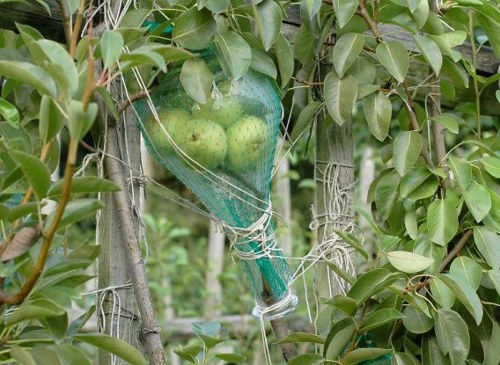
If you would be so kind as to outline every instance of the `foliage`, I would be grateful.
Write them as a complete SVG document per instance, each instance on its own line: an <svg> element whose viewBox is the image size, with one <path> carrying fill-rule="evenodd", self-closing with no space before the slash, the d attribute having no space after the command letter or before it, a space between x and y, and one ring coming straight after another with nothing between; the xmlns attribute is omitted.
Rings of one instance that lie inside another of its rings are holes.
<svg viewBox="0 0 500 365"><path fill-rule="evenodd" d="M106 105L115 119L119 111L105 87L123 73L131 92L139 91L131 70L137 67L147 86L160 79L173 62L185 61L182 72L186 90L195 100L206 100L213 78L196 53L212 45L227 75L237 78L251 68L275 78L283 90L283 103L296 122L289 133L293 143L310 137L311 125L318 117L342 127L350 123L366 137L365 142L378 146L381 170L369 190L372 213L358 211L371 223L375 254L373 258L356 235L341 236L359 252L369 270L352 279L349 294L326 300L320 319L330 324L324 334L293 334L280 342L314 342L320 351L298 355L290 364L359 363L376 359L406 364L496 364L500 361L498 311L500 288L500 183L499 115L484 115L484 100L495 94L494 105L498 111L498 76L478 72L478 48L489 48L500 58L499 11L495 1L463 0L432 8L427 0L339 1L304 0L296 4L276 0L232 1L157 0L141 2L123 18L120 27L97 36L88 35L66 48L42 37L36 29L19 24L19 36L3 30L0 38L1 114L0 161L0 214L4 244L28 226L35 242L19 246L19 254L1 265L6 288L0 297L3 303L21 305L4 309L1 335L3 360L32 364L31 357L83 357L78 344L81 340L108 350L124 349L118 355L139 359L129 347L110 339L77 334L78 324L67 326L66 311L75 284L88 280L81 271L95 259L94 246L72 247L64 256L64 229L101 208L99 201L84 194L116 190L115 186L101 179L80 181L72 178L78 143L92 127L100 106ZM210 356L208 351L218 340L217 333L206 338L203 330L197 334L201 342L178 349L187 361L203 364ZM52 183L49 175L56 168L59 149L56 135L62 131L70 136L64 181ZM284 36L282 20L294 8L301 24L291 42ZM466 58L455 49L468 41L472 57ZM161 26L151 30L141 26L148 16ZM389 29L404 33L410 44L391 36ZM58 207L50 213L44 207L52 199ZM62 288L62 297L53 302L55 288ZM102 65L93 79L95 61ZM464 92L473 96L465 101L459 98ZM49 345L42 345L33 339L42 337ZM101 104L90 101L94 93ZM12 200L23 195L22 204ZM172 24L173 32L162 32Z"/></svg>

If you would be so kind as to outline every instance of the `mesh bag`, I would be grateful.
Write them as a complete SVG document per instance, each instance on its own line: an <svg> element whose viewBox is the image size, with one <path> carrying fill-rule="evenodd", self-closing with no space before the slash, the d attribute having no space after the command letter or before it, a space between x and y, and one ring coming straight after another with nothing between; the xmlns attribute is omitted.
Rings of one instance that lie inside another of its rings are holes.
<svg viewBox="0 0 500 365"><path fill-rule="evenodd" d="M240 257L256 302L253 313L270 319L277 318L293 311L297 303L288 286L292 277L291 270L276 245L271 217L270 184L282 110L279 92L273 80L252 70L238 80L228 81L211 51L201 56L215 76L212 91L212 97L205 105L199 105L187 95L179 79L181 65L170 70L151 94L154 113L145 99L134 103L139 116L138 125L151 155L195 193L211 214L222 225L232 244L233 251Z"/></svg>

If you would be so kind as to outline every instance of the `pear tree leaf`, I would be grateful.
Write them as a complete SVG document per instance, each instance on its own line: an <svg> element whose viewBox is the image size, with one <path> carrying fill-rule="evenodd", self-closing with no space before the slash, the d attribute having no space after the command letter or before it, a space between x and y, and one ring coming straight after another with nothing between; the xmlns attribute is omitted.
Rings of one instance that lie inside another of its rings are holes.
<svg viewBox="0 0 500 365"><path fill-rule="evenodd" d="M359 33L346 33L341 36L337 41L333 48L332 55L333 64L336 71L341 79L345 73L357 58L361 52L364 46L364 36Z"/></svg>
<svg viewBox="0 0 500 365"><path fill-rule="evenodd" d="M436 199L429 207L427 215L427 221L429 236L431 241L439 245L444 246L453 239L458 230L459 225L457 208L455 206L449 199Z"/></svg>
<svg viewBox="0 0 500 365"><path fill-rule="evenodd" d="M441 350L445 355L449 355L452 365L463 364L469 352L470 346L469 330L466 323L458 313L449 309L438 309L436 316L436 321L435 330L438 343Z"/></svg>
<svg viewBox="0 0 500 365"><path fill-rule="evenodd" d="M413 36L416 44L419 49L427 62L429 63L433 70L436 75L439 75L442 66L443 60L442 54L440 49L438 45L432 40L427 37L417 34Z"/></svg>
<svg viewBox="0 0 500 365"><path fill-rule="evenodd" d="M185 61L181 69L180 80L188 95L200 104L204 104L209 100L214 76L204 61L198 58L193 58Z"/></svg>
<svg viewBox="0 0 500 365"><path fill-rule="evenodd" d="M377 57L380 62L389 72L395 78L400 82L404 82L409 66L409 58L408 53L405 47L401 42L397 41L390 41L388 42L384 42L379 44L376 49L376 53Z"/></svg>
<svg viewBox="0 0 500 365"><path fill-rule="evenodd" d="M434 260L430 258L410 252L404 251L393 251L387 253L387 257L392 266L401 271L407 273L416 273L425 270L433 264Z"/></svg>
<svg viewBox="0 0 500 365"><path fill-rule="evenodd" d="M268 51L275 42L280 34L283 17L283 13L281 7L273 0L263 0L260 4L252 6L256 25L265 51Z"/></svg>
<svg viewBox="0 0 500 365"><path fill-rule="evenodd" d="M363 99L363 109L370 131L375 138L382 142L384 141L388 134L391 120L392 118L392 104L385 94L377 92L369 95Z"/></svg>
<svg viewBox="0 0 500 365"><path fill-rule="evenodd" d="M104 65L104 69L109 69L113 67L116 62L117 62L121 55L124 44L124 40L120 32L112 30L106 30L103 34L100 40L99 44Z"/></svg>
<svg viewBox="0 0 500 365"><path fill-rule="evenodd" d="M216 51L221 61L221 65L226 73L231 78L238 79L246 73L252 61L252 52L250 47L243 37L233 31L228 31L217 34L214 39L214 43Z"/></svg>
<svg viewBox="0 0 500 365"><path fill-rule="evenodd" d="M420 133L417 131L401 131L396 137L393 144L393 156L395 169L398 171L401 176L406 175L415 164L420 154L422 147L422 139Z"/></svg>
<svg viewBox="0 0 500 365"><path fill-rule="evenodd" d="M331 72L325 77L324 84L325 103L329 113L337 124L341 126L351 119L352 111L357 98L358 87L356 79L354 77L349 75L341 79L333 72Z"/></svg>

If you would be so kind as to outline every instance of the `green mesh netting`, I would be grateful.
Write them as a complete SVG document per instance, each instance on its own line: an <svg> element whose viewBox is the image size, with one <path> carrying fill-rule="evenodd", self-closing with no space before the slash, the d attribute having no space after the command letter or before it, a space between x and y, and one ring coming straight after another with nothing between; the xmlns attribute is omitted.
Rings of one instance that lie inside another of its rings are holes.
<svg viewBox="0 0 500 365"><path fill-rule="evenodd" d="M276 246L271 218L270 193L270 184L282 110L279 92L273 80L257 72L250 71L239 80L228 81L213 54L208 53L202 57L215 76L211 100L201 106L188 96L179 80L180 66L170 70L151 95L152 103L144 100L135 103L139 118L139 126L150 154L194 192L214 217L221 222L233 245L233 249L241 259L257 304L254 314L262 313L268 318L276 318L292 311L296 305L296 297L292 296L288 286L292 277L291 271L281 252ZM152 104L159 118L155 118L151 109Z"/></svg>

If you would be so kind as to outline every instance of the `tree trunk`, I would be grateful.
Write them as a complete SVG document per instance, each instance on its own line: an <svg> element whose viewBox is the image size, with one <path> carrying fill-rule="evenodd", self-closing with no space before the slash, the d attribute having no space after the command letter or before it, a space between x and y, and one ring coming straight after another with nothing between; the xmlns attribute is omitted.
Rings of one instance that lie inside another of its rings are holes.
<svg viewBox="0 0 500 365"><path fill-rule="evenodd" d="M352 126L350 122L345 124L341 127L334 122L327 126L323 117L319 115L316 126L316 163L315 174L316 186L314 223L317 225L318 239L317 253L323 256L325 260L338 265L342 269L352 273L354 256L351 248L339 239L333 230L351 230L354 224L353 201L354 176L353 159L353 147ZM315 282L316 292L319 297L331 297L338 294L345 294L348 290L348 284L333 273L324 262L320 262L315 269Z"/></svg>

